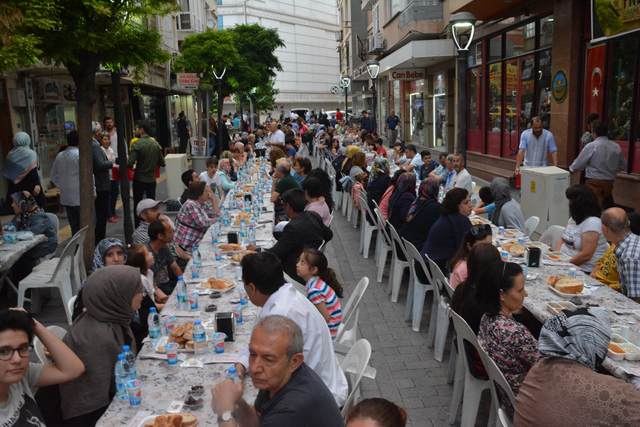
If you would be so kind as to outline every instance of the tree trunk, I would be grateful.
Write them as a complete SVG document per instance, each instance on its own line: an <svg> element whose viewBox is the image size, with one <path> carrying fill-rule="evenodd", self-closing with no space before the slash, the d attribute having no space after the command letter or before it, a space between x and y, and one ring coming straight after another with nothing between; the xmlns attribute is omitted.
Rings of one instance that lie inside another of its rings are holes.
<svg viewBox="0 0 640 427"><path fill-rule="evenodd" d="M83 252L85 267L91 268L95 245L94 222L95 211L94 202L93 160L92 151L92 111L98 95L95 85L95 75L98 65L97 56L92 53L80 58L79 64L69 64L68 69L76 86L77 112L77 127L79 134L79 168L80 190L80 228L88 226Z"/></svg>

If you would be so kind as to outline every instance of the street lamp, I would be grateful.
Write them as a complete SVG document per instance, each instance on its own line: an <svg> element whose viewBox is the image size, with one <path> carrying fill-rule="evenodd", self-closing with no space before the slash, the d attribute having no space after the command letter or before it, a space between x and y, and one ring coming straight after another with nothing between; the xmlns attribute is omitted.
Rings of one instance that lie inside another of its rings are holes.
<svg viewBox="0 0 640 427"><path fill-rule="evenodd" d="M218 131L218 143L215 150L216 154L221 153L222 149L222 133L221 129L224 124L222 124L222 110L223 106L222 93L222 79L226 72L226 66L220 75L217 74L215 70L212 65L212 71L216 79L218 88L217 95L218 123L217 121Z"/></svg>
<svg viewBox="0 0 640 427"><path fill-rule="evenodd" d="M458 70L459 74L458 85L459 83L458 91L459 95L458 100L458 108L459 126L458 126L460 146L460 152L466 163L467 135L467 80L468 50L473 40L475 28L476 19L474 15L468 12L460 12L451 16L450 22L451 30L455 45L458 51Z"/></svg>
<svg viewBox="0 0 640 427"><path fill-rule="evenodd" d="M367 62L367 70L373 84L372 86L373 100L373 129L377 131L377 123L376 119L377 113L377 99L376 80L378 76L380 68L379 62L374 59Z"/></svg>
<svg viewBox="0 0 640 427"><path fill-rule="evenodd" d="M343 88L345 96L344 115L344 119L345 125L346 125L348 117L347 105L348 99L348 89L350 85L351 80L349 76L345 76L341 78L340 85Z"/></svg>

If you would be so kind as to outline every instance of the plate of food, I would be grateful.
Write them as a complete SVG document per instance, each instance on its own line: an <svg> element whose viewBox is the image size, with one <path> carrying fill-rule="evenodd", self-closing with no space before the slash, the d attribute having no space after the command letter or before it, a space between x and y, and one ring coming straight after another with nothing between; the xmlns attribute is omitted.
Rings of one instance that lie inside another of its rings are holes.
<svg viewBox="0 0 640 427"><path fill-rule="evenodd" d="M521 244L514 240L509 240L501 245L501 249L508 252L510 254L516 256L523 256L525 252L525 245Z"/></svg>
<svg viewBox="0 0 640 427"><path fill-rule="evenodd" d="M618 334L612 333L607 355L615 360L640 360L640 348L636 346Z"/></svg>
<svg viewBox="0 0 640 427"><path fill-rule="evenodd" d="M195 287L201 289L214 289L222 292L226 292L231 290L235 288L236 284L230 280L224 279L211 278L206 281L202 282Z"/></svg>
<svg viewBox="0 0 640 427"><path fill-rule="evenodd" d="M546 281L553 291L562 296L569 297L583 297L591 295L590 291L584 288L584 283L580 280L570 276L549 276Z"/></svg>
<svg viewBox="0 0 640 427"><path fill-rule="evenodd" d="M242 252L236 253L231 256L231 261L237 264L239 264L246 255L257 253L257 252L251 250L247 250Z"/></svg>
<svg viewBox="0 0 640 427"><path fill-rule="evenodd" d="M575 308L576 306L572 303L568 301L551 301L546 303L547 308L551 313L555 315L559 312L565 309L570 308Z"/></svg>
<svg viewBox="0 0 640 427"><path fill-rule="evenodd" d="M241 222L241 220L245 220L245 224L246 223L252 218L252 213L250 212L241 212L236 215L235 220L233 223L233 226L240 226Z"/></svg>
<svg viewBox="0 0 640 427"><path fill-rule="evenodd" d="M476 218L471 219L471 224L475 226L476 225L481 225L487 223L488 220L485 219L480 217L476 217Z"/></svg>
<svg viewBox="0 0 640 427"><path fill-rule="evenodd" d="M135 427L197 427L199 424L198 420L195 415L188 413L179 413L173 414L167 413L162 415L153 415L145 418Z"/></svg>
<svg viewBox="0 0 640 427"><path fill-rule="evenodd" d="M539 248L542 252L550 252L551 250L549 246L543 243L538 241L527 243L526 246L531 247L535 247Z"/></svg>
<svg viewBox="0 0 640 427"><path fill-rule="evenodd" d="M547 252L549 253L544 253L543 256L547 259L553 261L570 262L571 258L567 255L563 253L559 252Z"/></svg>
<svg viewBox="0 0 640 427"><path fill-rule="evenodd" d="M222 252L227 253L232 252L236 252L245 250L245 248L241 245L234 243L231 243L227 244L222 244L218 246L218 249Z"/></svg>
<svg viewBox="0 0 640 427"><path fill-rule="evenodd" d="M524 233L516 229L506 229L503 234L507 238L522 238L524 237Z"/></svg>
<svg viewBox="0 0 640 427"><path fill-rule="evenodd" d="M155 348L157 353L165 353L165 346L169 343L178 343L178 352L194 352L193 332L194 322L188 322L186 324L176 327L170 332L169 337L165 336L161 338Z"/></svg>

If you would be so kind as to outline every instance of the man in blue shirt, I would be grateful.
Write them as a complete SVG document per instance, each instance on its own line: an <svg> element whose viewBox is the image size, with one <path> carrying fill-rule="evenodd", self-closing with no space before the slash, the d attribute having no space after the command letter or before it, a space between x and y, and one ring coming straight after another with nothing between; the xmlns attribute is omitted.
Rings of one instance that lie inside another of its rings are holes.
<svg viewBox="0 0 640 427"><path fill-rule="evenodd" d="M543 128L543 121L538 117L533 117L531 124L531 128L524 131L521 136L521 140L517 157L515 173L520 173L520 166L527 167L542 167L548 165L548 154L550 154L551 160L550 162L552 166L558 166L558 151L553 134L549 131Z"/></svg>
<svg viewBox="0 0 640 427"><path fill-rule="evenodd" d="M363 110L362 113L362 118L363 116L362 122L361 129L367 130L370 134L374 129L373 125L373 121L370 115L367 110Z"/></svg>
<svg viewBox="0 0 640 427"><path fill-rule="evenodd" d="M423 164L420 168L419 179L421 181L428 178L430 173L436 169L439 165L438 161L432 160L431 152L427 150L423 150L420 154L421 158L422 158Z"/></svg>
<svg viewBox="0 0 640 427"><path fill-rule="evenodd" d="M385 122L385 131L387 131L388 142L391 147L396 141L397 137L397 128L400 122L400 120L396 115L394 110L391 110L390 113Z"/></svg>

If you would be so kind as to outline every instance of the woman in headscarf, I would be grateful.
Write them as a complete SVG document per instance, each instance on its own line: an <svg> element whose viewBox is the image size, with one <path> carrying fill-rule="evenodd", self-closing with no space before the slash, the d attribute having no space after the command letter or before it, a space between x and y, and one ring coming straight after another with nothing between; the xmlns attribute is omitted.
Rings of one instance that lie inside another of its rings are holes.
<svg viewBox="0 0 640 427"><path fill-rule="evenodd" d="M547 320L541 331L538 343L541 358L529 371L516 398L515 426L537 426L541 425L552 427L567 425L567 415L570 414L571 425L624 425L633 426L640 425L640 393L629 383L613 376L597 373L607 355L611 332L609 318L605 310L598 308L582 308L566 309Z"/></svg>
<svg viewBox="0 0 640 427"><path fill-rule="evenodd" d="M438 201L439 186L437 181L432 178L424 179L420 184L418 197L410 207L405 226L399 232L400 237L404 238L415 246L418 250L423 247L432 226L440 217L441 205Z"/></svg>
<svg viewBox="0 0 640 427"><path fill-rule="evenodd" d="M340 172L345 176L349 176L353 163L353 158L356 153L360 152L360 148L355 145L349 145L346 149L346 157L343 162L340 168Z"/></svg>
<svg viewBox="0 0 640 427"><path fill-rule="evenodd" d="M389 176L390 166L388 160L385 158L376 158L371 166L370 176L367 193L367 197L369 208L373 213L376 204L379 205L384 194L391 184L391 177ZM374 224L376 219L370 218L367 214L367 219L370 224Z"/></svg>
<svg viewBox="0 0 640 427"><path fill-rule="evenodd" d="M387 209L388 221L399 232L405 224L411 207L415 199L416 178L414 174L406 172L399 177L395 188L390 197Z"/></svg>
<svg viewBox="0 0 640 427"><path fill-rule="evenodd" d="M522 212L516 201L512 200L509 184L505 178L493 178L490 188L491 193L494 198L495 208L494 212L490 219L495 226L502 226L506 228L515 229L525 232L525 223Z"/></svg>
<svg viewBox="0 0 640 427"><path fill-rule="evenodd" d="M12 221L15 225L18 231L31 231L34 235L43 234L47 237L47 241L43 242L26 252L14 265L12 269L13 281L17 283L29 275L39 259L51 253L55 252L58 242L57 233L48 217L37 204L33 196L27 191L15 193L11 195L11 206L15 215Z"/></svg>
<svg viewBox="0 0 640 427"><path fill-rule="evenodd" d="M8 179L8 185L5 210L8 214L10 203L10 196L17 192L27 191L33 195L36 201L39 206L44 206L45 202L45 197L37 170L37 154L30 147L31 140L28 134L24 132L17 132L13 139L14 148L9 152L3 165L2 172L4 176Z"/></svg>
<svg viewBox="0 0 640 427"><path fill-rule="evenodd" d="M142 283L139 269L128 266L109 266L95 271L88 279L84 291L84 299L86 310L73 323L63 341L84 363L86 370L78 379L60 386L62 416L65 426L93 426L106 410L116 392L114 367L124 345L129 345L135 355L137 350L133 334L129 326L134 312L139 309L145 293Z"/></svg>
<svg viewBox="0 0 640 427"><path fill-rule="evenodd" d="M224 158L219 161L217 173L220 179L222 189L225 197L228 193L234 186L234 184L231 179L231 174L232 168L229 159Z"/></svg>

